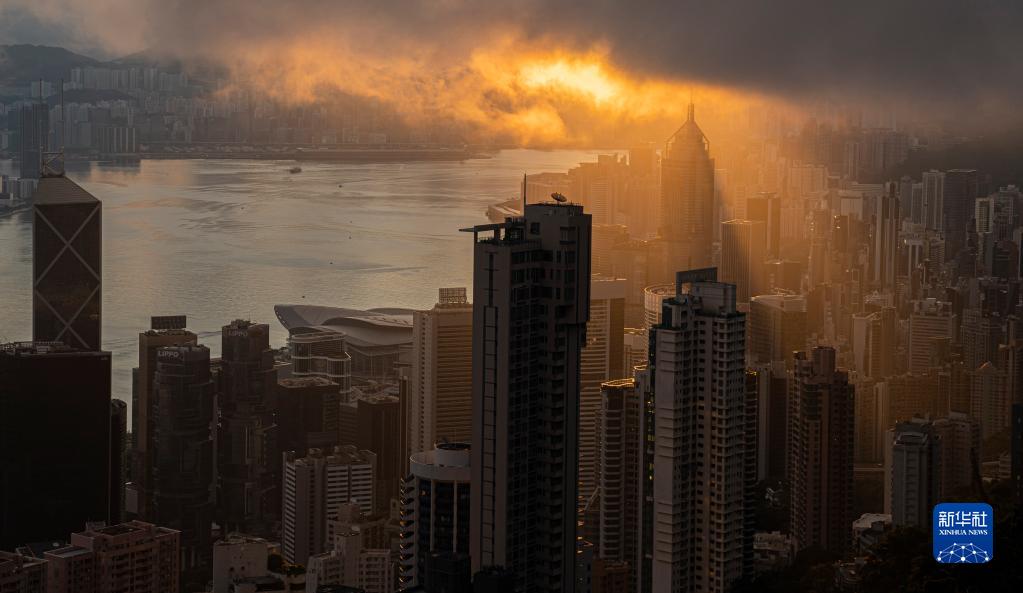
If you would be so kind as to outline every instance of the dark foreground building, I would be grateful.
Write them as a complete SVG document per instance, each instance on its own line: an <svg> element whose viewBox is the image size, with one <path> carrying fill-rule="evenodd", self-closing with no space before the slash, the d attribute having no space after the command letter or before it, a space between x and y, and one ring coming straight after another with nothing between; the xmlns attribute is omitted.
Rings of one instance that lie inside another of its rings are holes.
<svg viewBox="0 0 1023 593"><path fill-rule="evenodd" d="M120 482L120 452L111 453L110 444L120 444L120 439L111 439L111 357L109 352L84 351L53 343L17 343L0 346L0 549L8 549L34 541L63 539L89 521L119 522L120 491L112 492L113 485Z"/></svg>
<svg viewBox="0 0 1023 593"><path fill-rule="evenodd" d="M469 229L474 234L473 345L472 385L473 415L470 557L474 573L486 567L502 567L511 575L515 592L561 592L575 589L577 477L579 438L580 357L589 317L590 285L591 219L579 205L561 203L527 204L524 216Z"/></svg>
<svg viewBox="0 0 1023 593"><path fill-rule="evenodd" d="M153 384L154 439L151 514L146 518L157 524L180 531L183 583L187 587L201 586L208 579L212 556L214 449L213 423L216 386L211 374L209 349L200 345L162 347L157 352L157 367Z"/></svg>

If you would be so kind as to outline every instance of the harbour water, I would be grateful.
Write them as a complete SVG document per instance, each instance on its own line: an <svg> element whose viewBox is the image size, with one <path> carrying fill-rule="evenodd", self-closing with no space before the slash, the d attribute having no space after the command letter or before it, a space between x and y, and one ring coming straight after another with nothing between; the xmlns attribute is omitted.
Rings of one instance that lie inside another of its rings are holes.
<svg viewBox="0 0 1023 593"><path fill-rule="evenodd" d="M471 286L472 239L457 229L486 222L486 206L517 195L523 172L564 171L582 161L593 160L598 152L509 150L490 158L464 161L372 164L302 163L302 173L289 173L294 161L248 160L144 160L135 165L83 164L69 167L67 175L103 201L103 346L113 353L113 395L130 403L131 369L138 364L137 334L148 328L150 315L187 314L188 325L217 356L220 348L219 327L239 317L270 324L272 345L285 345L287 334L273 315L274 304L303 303L361 308L396 306L428 309L436 300L438 287ZM0 214L0 343L31 339L31 210ZM12 174L12 163L0 160L0 173Z"/></svg>

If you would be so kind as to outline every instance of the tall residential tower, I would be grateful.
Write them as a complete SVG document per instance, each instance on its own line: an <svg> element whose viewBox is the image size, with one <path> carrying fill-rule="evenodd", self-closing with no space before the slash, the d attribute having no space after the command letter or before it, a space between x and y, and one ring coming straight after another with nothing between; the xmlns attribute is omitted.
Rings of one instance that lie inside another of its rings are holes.
<svg viewBox="0 0 1023 593"><path fill-rule="evenodd" d="M576 537L576 472L578 467L580 362L589 317L591 220L580 205L555 202L526 205L524 216L468 229L474 234L473 355L473 418L470 556L474 573L485 567L502 567L512 575L515 592L561 592L575 589Z"/></svg>

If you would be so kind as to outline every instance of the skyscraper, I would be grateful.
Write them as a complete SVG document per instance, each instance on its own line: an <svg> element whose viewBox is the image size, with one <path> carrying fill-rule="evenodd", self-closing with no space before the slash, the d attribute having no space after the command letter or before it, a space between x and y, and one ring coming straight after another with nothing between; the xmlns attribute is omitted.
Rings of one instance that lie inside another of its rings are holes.
<svg viewBox="0 0 1023 593"><path fill-rule="evenodd" d="M403 485L401 565L401 585L404 590L419 585L426 591L440 590L431 580L431 556L442 555L468 562L470 527L470 486L471 478L469 445L462 443L442 443L433 450L412 454L410 475Z"/></svg>
<svg viewBox="0 0 1023 593"><path fill-rule="evenodd" d="M746 561L746 527L747 471L756 472L756 463L747 464L747 444L743 435L747 428L746 370L744 360L745 338L745 315L736 310L736 286L717 281L715 268L678 273L675 297L664 302L661 323L651 329L651 364L654 384L653 533L652 591L726 592L744 573Z"/></svg>
<svg viewBox="0 0 1023 593"><path fill-rule="evenodd" d="M283 453L282 508L282 550L285 560L304 565L310 556L324 552L330 543L327 534L328 521L337 520L341 505L353 502L372 510L374 491L376 456L368 451L360 451L351 446L334 448L331 452L312 448L306 456L299 456L292 452Z"/></svg>
<svg viewBox="0 0 1023 593"><path fill-rule="evenodd" d="M895 372L894 355L896 347L897 323L896 310L892 307L885 307L881 310L868 313L857 313L852 315L852 346L855 369L868 379L882 380Z"/></svg>
<svg viewBox="0 0 1023 593"><path fill-rule="evenodd" d="M356 403L356 415L357 427L355 443L359 449L371 451L376 456L375 471L374 502L361 502L363 510L369 513L385 513L389 509L391 500L398 497L400 481L404 477L401 472L403 452L400 448L400 442L397 436L400 431L400 400L395 396L380 394L362 397Z"/></svg>
<svg viewBox="0 0 1023 593"><path fill-rule="evenodd" d="M185 322L184 318L177 318L181 321L169 324L182 327L161 328L168 324L161 322L172 318L153 318L153 328L139 334L139 365L133 382L132 401L132 456L131 463L134 486L138 493L136 506L133 510L139 517L150 518L148 503L151 502L154 426L156 415L154 408L156 401L153 389L153 382L157 368L157 353L160 347L197 344L197 336L193 332L183 329Z"/></svg>
<svg viewBox="0 0 1023 593"><path fill-rule="evenodd" d="M211 526L213 522L214 480L214 423L216 386L211 375L209 349L200 345L165 346L157 351L157 365L151 395L154 399L152 491L147 520L180 531L183 579L188 587L203 583L208 579L212 550Z"/></svg>
<svg viewBox="0 0 1023 593"><path fill-rule="evenodd" d="M977 420L963 413L950 411L948 417L935 420L932 425L932 430L941 443L941 483L940 493L942 497L962 496L969 492L976 472L979 472L981 437L981 429Z"/></svg>
<svg viewBox="0 0 1023 593"><path fill-rule="evenodd" d="M932 508L942 500L940 492L941 482L941 443L928 421L917 417L907 422L900 422L889 432L892 440L885 445L891 448L891 472L890 479L892 523L896 526L914 526L926 529L930 524Z"/></svg>
<svg viewBox="0 0 1023 593"><path fill-rule="evenodd" d="M269 325L236 320L222 327L222 339L217 448L217 492L219 523L227 530L258 534L269 534L279 511L280 468L276 421L278 409L276 398L276 372L273 352L269 346Z"/></svg>
<svg viewBox="0 0 1023 593"><path fill-rule="evenodd" d="M22 107L20 111L20 176L23 178L40 179L43 154L49 149L49 106L42 102L36 102Z"/></svg>
<svg viewBox="0 0 1023 593"><path fill-rule="evenodd" d="M686 121L668 140L664 149L661 167L661 223L660 236L667 251L665 273L670 274L678 270L701 268L711 264L711 248L714 238L714 161L710 156L708 140L695 121L694 106L689 104Z"/></svg>
<svg viewBox="0 0 1023 593"><path fill-rule="evenodd" d="M127 478L128 424L127 404L123 400L111 399L110 404L110 440L108 449L109 453L110 501L109 522L122 522L125 505L125 482Z"/></svg>
<svg viewBox="0 0 1023 593"><path fill-rule="evenodd" d="M469 229L474 233L472 510L470 551L474 574L484 567L499 566L511 573L516 592L565 591L575 588L578 431L581 352L585 342L590 300L590 218L579 205L556 203L527 204L523 217Z"/></svg>
<svg viewBox="0 0 1023 593"><path fill-rule="evenodd" d="M722 224L721 278L723 282L735 284L738 303L748 303L751 298L761 293L765 289L764 274L764 262L766 258L766 243L765 224L759 221L741 220L731 220Z"/></svg>
<svg viewBox="0 0 1023 593"><path fill-rule="evenodd" d="M337 384L323 377L310 376L280 379L277 386L278 416L278 443L281 451L295 451L303 455L311 448L330 449L339 444L339 433L340 397Z"/></svg>
<svg viewBox="0 0 1023 593"><path fill-rule="evenodd" d="M749 316L750 346L751 362L769 363L779 361L791 364L792 353L805 347L807 331L806 297L799 295L759 295L751 298Z"/></svg>
<svg viewBox="0 0 1023 593"><path fill-rule="evenodd" d="M764 259L772 259L780 257L781 226L781 200L774 192L762 192L747 199L746 220L764 222L766 233L766 251Z"/></svg>
<svg viewBox="0 0 1023 593"><path fill-rule="evenodd" d="M46 177L40 180L33 205L33 341L59 341L83 350L99 350L101 346L101 268L102 218L100 201L66 177Z"/></svg>
<svg viewBox="0 0 1023 593"><path fill-rule="evenodd" d="M597 545L599 558L608 562L622 563L627 567L628 579L633 586L640 566L642 508L644 503L643 490L646 467L644 463L644 440L641 432L645 403L634 378L611 380L601 386L601 406L598 417L598 440L597 481L599 505L599 535Z"/></svg>
<svg viewBox="0 0 1023 593"><path fill-rule="evenodd" d="M944 230L944 193L945 173L940 171L933 170L922 173L923 186L923 198L924 212L923 223L927 229L939 231Z"/></svg>
<svg viewBox="0 0 1023 593"><path fill-rule="evenodd" d="M430 310L413 312L413 337L412 372L410 377L409 438L411 452L431 451L436 443L445 441L458 442L469 442L471 438L472 410L472 305L468 303L465 288L440 288L437 304Z"/></svg>
<svg viewBox="0 0 1023 593"><path fill-rule="evenodd" d="M890 292L894 292L899 249L898 242L901 217L899 210L899 204L895 183L886 184L886 190L884 194L876 198L873 229L874 234L871 253L871 282L881 290Z"/></svg>
<svg viewBox="0 0 1023 593"><path fill-rule="evenodd" d="M601 406L601 384L608 380L625 378L624 361L624 338L625 280L594 276L591 281L590 317L586 330L586 343L581 354L580 369L579 458L579 494L584 503L591 498L596 489L596 466L598 454L597 433L598 414Z"/></svg>
<svg viewBox="0 0 1023 593"><path fill-rule="evenodd" d="M948 338L955 339L956 316L952 309L951 303L929 298L921 301L913 301L909 319L908 370L912 373L921 375L927 372L931 365L931 343L936 338Z"/></svg>
<svg viewBox="0 0 1023 593"><path fill-rule="evenodd" d="M120 493L112 490L111 459L111 357L109 352L79 350L61 344L28 342L0 345L0 549L9 549L32 542L49 539L60 540L89 521L118 521L110 509L119 507Z"/></svg>
<svg viewBox="0 0 1023 593"><path fill-rule="evenodd" d="M788 428L789 439L787 468L790 487L790 533L796 540L799 549L817 546L839 555L844 554L851 540L854 442L854 390L845 372L837 369L834 348L816 347L810 352L797 352L790 386Z"/></svg>
<svg viewBox="0 0 1023 593"><path fill-rule="evenodd" d="M967 226L973 215L974 201L978 195L978 171L971 169L953 169L945 172L943 192L943 226L946 244L945 254L946 260L956 257L965 244Z"/></svg>

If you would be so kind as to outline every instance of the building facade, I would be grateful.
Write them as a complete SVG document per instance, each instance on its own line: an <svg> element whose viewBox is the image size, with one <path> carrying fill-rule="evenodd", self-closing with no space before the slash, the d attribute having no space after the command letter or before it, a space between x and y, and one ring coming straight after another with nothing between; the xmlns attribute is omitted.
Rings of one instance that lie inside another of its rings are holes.
<svg viewBox="0 0 1023 593"><path fill-rule="evenodd" d="M736 310L736 286L717 282L715 268L678 273L676 296L664 302L661 323L651 329L651 362L654 392L653 536L652 591L726 592L750 568L745 565L752 560L752 549L747 555L746 516L753 509L747 509L747 472L756 472L755 460L748 464L749 446L744 435L750 420L755 430L756 416L748 420L745 360L745 315Z"/></svg>
<svg viewBox="0 0 1023 593"><path fill-rule="evenodd" d="M826 347L816 347L812 351L796 353L790 383L788 424L787 469L790 488L790 533L795 539L800 550L816 546L841 556L849 547L853 517L854 391L845 372L837 369L834 349Z"/></svg>
<svg viewBox="0 0 1023 593"><path fill-rule="evenodd" d="M580 359L586 336L590 298L590 218L579 205L556 202L526 205L524 216L474 228L473 353L473 415L471 537L470 552L473 574L488 566L501 567L513 575L515 592L565 591L575 588L577 487Z"/></svg>
<svg viewBox="0 0 1023 593"><path fill-rule="evenodd" d="M41 179L34 197L33 212L33 310L32 327L34 341L58 341L83 350L101 350L102 268L102 206L100 201L66 177L46 177Z"/></svg>

